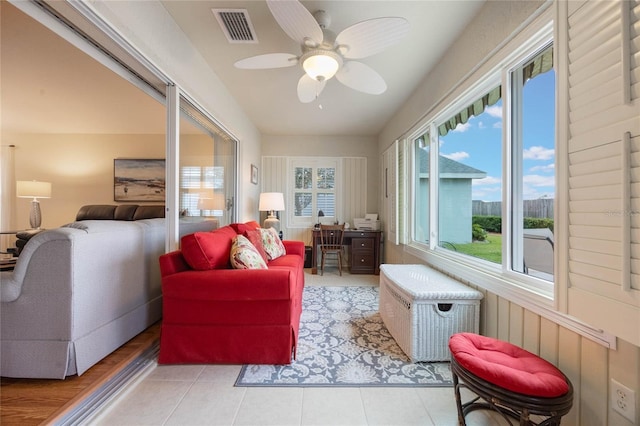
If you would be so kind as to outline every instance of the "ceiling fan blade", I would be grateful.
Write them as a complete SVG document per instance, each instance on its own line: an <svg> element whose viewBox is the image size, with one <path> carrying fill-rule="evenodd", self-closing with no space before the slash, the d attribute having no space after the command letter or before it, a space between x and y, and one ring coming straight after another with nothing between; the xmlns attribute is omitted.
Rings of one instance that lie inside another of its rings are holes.
<svg viewBox="0 0 640 426"><path fill-rule="evenodd" d="M326 80L322 81L318 81L310 77L305 73L300 79L297 86L297 92L300 102L305 103L309 103L314 101L320 94L324 88L326 84Z"/></svg>
<svg viewBox="0 0 640 426"><path fill-rule="evenodd" d="M355 90L370 94L378 95L383 93L386 91L387 87L386 83L380 74L367 65L356 61L349 61L344 63L343 67L337 72L336 77L342 84Z"/></svg>
<svg viewBox="0 0 640 426"><path fill-rule="evenodd" d="M355 59L362 58L376 54L395 44L408 34L410 25L406 19L399 17L383 17L360 22L349 27L342 31L336 38L336 42L342 55L348 59Z"/></svg>
<svg viewBox="0 0 640 426"><path fill-rule="evenodd" d="M243 59L235 62L234 67L242 69L259 69L282 68L292 66L298 63L298 58L296 55L284 53L272 53L270 54L264 54Z"/></svg>
<svg viewBox="0 0 640 426"><path fill-rule="evenodd" d="M309 39L316 45L320 45L323 40L323 35L322 30L312 14L297 0L267 0L267 4L271 12L278 23L288 36L302 45L306 44L304 39Z"/></svg>

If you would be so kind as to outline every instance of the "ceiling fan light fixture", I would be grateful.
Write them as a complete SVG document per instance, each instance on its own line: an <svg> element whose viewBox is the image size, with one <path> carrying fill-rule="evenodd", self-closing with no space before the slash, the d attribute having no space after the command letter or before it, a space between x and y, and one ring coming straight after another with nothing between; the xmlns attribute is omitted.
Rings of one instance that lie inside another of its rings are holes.
<svg viewBox="0 0 640 426"><path fill-rule="evenodd" d="M339 55L331 51L320 50L307 52L301 60L303 68L309 77L315 80L320 81L328 80L334 76L341 66L342 61Z"/></svg>

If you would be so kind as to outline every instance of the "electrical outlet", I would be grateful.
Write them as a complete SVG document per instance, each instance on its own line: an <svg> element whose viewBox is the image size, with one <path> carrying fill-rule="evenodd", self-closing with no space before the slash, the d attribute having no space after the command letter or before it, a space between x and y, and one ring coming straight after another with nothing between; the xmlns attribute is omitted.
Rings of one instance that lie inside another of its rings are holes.
<svg viewBox="0 0 640 426"><path fill-rule="evenodd" d="M630 421L635 424L636 418L636 400L635 391L625 386L613 379L611 379L611 385L610 389L611 403L613 410L617 412Z"/></svg>

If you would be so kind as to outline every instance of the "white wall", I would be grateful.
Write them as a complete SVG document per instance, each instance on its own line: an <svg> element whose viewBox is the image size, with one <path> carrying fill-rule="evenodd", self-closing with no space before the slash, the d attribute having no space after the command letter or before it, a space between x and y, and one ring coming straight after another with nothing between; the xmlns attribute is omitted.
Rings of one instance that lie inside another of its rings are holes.
<svg viewBox="0 0 640 426"><path fill-rule="evenodd" d="M238 220L244 221L258 218L257 201L260 189L250 182L250 164L260 164L261 152L261 137L259 132L202 57L193 47L186 36L175 23L159 1L155 0L145 1L90 1L90 6L146 57L196 100L240 141L239 148L239 179L238 186L239 200L237 200Z"/></svg>

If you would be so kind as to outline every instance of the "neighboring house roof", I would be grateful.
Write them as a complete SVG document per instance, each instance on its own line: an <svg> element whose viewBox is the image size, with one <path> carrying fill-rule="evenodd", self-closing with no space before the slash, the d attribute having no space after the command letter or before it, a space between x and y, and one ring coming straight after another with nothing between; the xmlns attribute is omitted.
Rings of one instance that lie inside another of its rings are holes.
<svg viewBox="0 0 640 426"><path fill-rule="evenodd" d="M439 158L439 173L440 177L448 178L471 179L480 179L486 177L486 172L480 170L440 155ZM429 156L427 151L423 149L418 150L420 157L420 175L428 178L429 168Z"/></svg>

